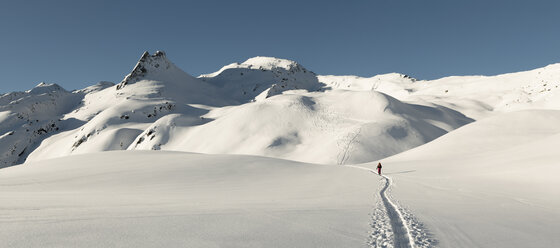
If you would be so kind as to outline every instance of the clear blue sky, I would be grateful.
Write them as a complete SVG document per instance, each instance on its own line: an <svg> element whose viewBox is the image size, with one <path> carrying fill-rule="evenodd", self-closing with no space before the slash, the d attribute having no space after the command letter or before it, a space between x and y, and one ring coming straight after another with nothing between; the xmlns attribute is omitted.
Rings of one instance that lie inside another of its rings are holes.
<svg viewBox="0 0 560 248"><path fill-rule="evenodd" d="M291 59L320 74L372 76L378 74L392 72L404 73L420 79L432 79L450 75L490 75L536 68L560 61L560 0L409 0L292 1L240 0L163 1L159 0L111 1L15 1L3 1L0 5L0 45L2 52L0 63L0 92L29 89L41 81L57 83L69 90L85 87L101 81L119 82L132 68L143 51L164 50L175 64L192 75L212 72L229 63L243 61L250 57L262 55Z"/></svg>

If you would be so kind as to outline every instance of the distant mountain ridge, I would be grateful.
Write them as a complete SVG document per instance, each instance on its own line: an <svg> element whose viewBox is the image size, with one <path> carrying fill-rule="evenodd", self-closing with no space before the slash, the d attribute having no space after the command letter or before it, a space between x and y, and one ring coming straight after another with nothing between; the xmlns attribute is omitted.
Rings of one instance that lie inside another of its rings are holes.
<svg viewBox="0 0 560 248"><path fill-rule="evenodd" d="M494 113L537 108L560 109L560 63L531 71L487 77L454 77L428 81L419 81L406 75L395 73L365 78L353 76L325 76L317 75L294 61L269 57L257 57L225 66L216 72L195 77L183 71L168 60L164 52L158 51L154 54L144 53L130 73L119 83L101 82L87 88L70 92L55 84L41 83L29 91L8 93L0 96L0 168L25 162L78 154L112 150L173 150L206 153L247 154L282 158L307 162L337 164L369 162L393 155L423 144L466 124Z"/></svg>

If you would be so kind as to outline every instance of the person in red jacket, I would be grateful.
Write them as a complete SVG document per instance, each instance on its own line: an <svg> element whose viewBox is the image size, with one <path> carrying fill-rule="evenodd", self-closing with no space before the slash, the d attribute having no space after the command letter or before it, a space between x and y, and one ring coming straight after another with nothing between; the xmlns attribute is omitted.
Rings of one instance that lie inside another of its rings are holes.
<svg viewBox="0 0 560 248"><path fill-rule="evenodd" d="M377 170L379 175L381 175L381 170L382 166L380 162L379 162L377 166Z"/></svg>

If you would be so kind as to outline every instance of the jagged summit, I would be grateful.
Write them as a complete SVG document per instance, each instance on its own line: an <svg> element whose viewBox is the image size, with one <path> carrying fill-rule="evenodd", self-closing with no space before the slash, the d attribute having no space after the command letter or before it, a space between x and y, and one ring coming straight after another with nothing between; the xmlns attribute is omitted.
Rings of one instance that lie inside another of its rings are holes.
<svg viewBox="0 0 560 248"><path fill-rule="evenodd" d="M131 84L144 78L149 74L159 74L163 72L167 71L171 69L175 69L179 70L173 63L168 60L164 51L157 51L151 56L148 51L145 51L133 69L117 86L117 90L119 90L126 86L127 84Z"/></svg>
<svg viewBox="0 0 560 248"><path fill-rule="evenodd" d="M198 78L192 76L179 68L169 60L164 51L156 51L153 55L148 52L144 52L133 69L114 89L116 89L116 97L123 96L127 99L139 99L144 100L165 99L169 101L193 104L202 104L215 106L229 104L231 100L228 101L215 87Z"/></svg>

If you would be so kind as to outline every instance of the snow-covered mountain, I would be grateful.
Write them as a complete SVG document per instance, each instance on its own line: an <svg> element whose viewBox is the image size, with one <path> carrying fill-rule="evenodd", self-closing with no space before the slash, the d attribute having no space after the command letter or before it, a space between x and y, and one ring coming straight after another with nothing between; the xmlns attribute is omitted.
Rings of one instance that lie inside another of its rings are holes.
<svg viewBox="0 0 560 248"><path fill-rule="evenodd" d="M8 247L77 247L121 246L130 247L317 247L491 247L556 247L559 242L560 204L558 169L560 137L560 63L529 71L492 76L465 76L426 81L395 73L370 77L317 75L294 61L267 57L258 57L225 66L216 72L194 77L175 66L163 52L143 54L133 70L118 84L103 82L80 90L68 91L55 84L41 83L31 90L0 95L0 168L0 192L3 200L0 239ZM381 158L383 163L383 177L373 173Z"/></svg>
<svg viewBox="0 0 560 248"><path fill-rule="evenodd" d="M159 51L153 54L144 53L132 71L117 85L105 82L80 90L69 92L55 84L40 84L32 90L5 94L0 97L0 166L4 167L20 163L70 155L112 150L167 150L219 154L243 154L269 156L307 162L333 164L362 163L384 158L426 143L461 126L494 113L533 108L559 109L560 63L531 71L488 77L453 77L430 81L419 81L405 75L395 73L365 78L353 76L319 76L294 61L267 57L257 57L225 66L216 72L195 77L188 74L169 61L164 52Z"/></svg>
<svg viewBox="0 0 560 248"><path fill-rule="evenodd" d="M428 81L424 80L418 81L408 76L395 73L375 76L370 78L363 78L352 76L319 76L320 81L325 83L329 86L335 88L361 91L369 89L385 93L405 102L427 102L447 107L458 111L474 119L479 119L493 114L530 109L560 109L560 63L528 71L491 76L454 76Z"/></svg>
<svg viewBox="0 0 560 248"><path fill-rule="evenodd" d="M4 167L24 162L27 156L37 148L40 142L54 134L59 133L66 129L73 129L80 125L79 121L75 119L69 118L63 120L61 117L78 107L82 98L89 93L97 91L109 85L105 84L99 84L80 91L70 92L55 84L40 83L33 89L23 92L13 92L0 96L0 148L0 167Z"/></svg>
<svg viewBox="0 0 560 248"><path fill-rule="evenodd" d="M243 103L259 99L263 99L280 94L284 91L302 89L309 91L316 91L321 89L324 85L319 82L316 75L294 61L269 57L254 57L240 64L235 63L225 66L218 71L210 74L201 75L200 79L223 89L228 98L233 98Z"/></svg>

